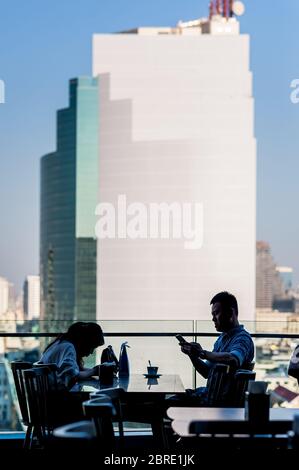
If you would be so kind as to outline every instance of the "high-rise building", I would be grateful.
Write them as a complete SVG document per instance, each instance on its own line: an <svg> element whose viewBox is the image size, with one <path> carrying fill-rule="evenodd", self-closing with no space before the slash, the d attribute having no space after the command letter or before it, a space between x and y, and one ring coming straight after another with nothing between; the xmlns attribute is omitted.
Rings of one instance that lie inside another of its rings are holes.
<svg viewBox="0 0 299 470"><path fill-rule="evenodd" d="M5 278L1 277L0 278L0 315L6 313L9 307L10 283L9 285L9 283Z"/></svg>
<svg viewBox="0 0 299 470"><path fill-rule="evenodd" d="M285 291L288 291L292 289L293 285L293 270L291 267L283 266L277 266L276 269L277 273L278 273L281 280L283 284Z"/></svg>
<svg viewBox="0 0 299 470"><path fill-rule="evenodd" d="M202 227L203 243L201 249L185 249L181 240L156 238L136 239L125 238L123 232L119 238L98 239L97 288L97 315L99 319L201 319L210 318L209 300L218 291L229 290L238 297L241 318L253 321L255 309L255 241L256 199L256 141L254 135L254 101L252 93L252 76L249 63L249 36L239 33L239 21L214 14L211 19L180 23L174 28L139 28L119 34L96 34L93 39L93 75L99 78L99 202L112 202L116 208L119 195L125 195L128 203L159 203L202 203L203 212Z"/></svg>
<svg viewBox="0 0 299 470"><path fill-rule="evenodd" d="M23 306L25 318L27 320L39 319L40 315L40 276L33 275L29 275L25 280L23 290L23 300L24 304Z"/></svg>
<svg viewBox="0 0 299 470"><path fill-rule="evenodd" d="M256 245L256 307L259 309L272 309L274 299L280 299L284 297L284 290L282 281L280 277L274 260L272 256L269 243L262 241L258 241Z"/></svg>
<svg viewBox="0 0 299 470"><path fill-rule="evenodd" d="M256 307L259 309L272 309L273 297L273 283L275 272L275 264L271 254L270 245L266 242L262 241L258 241L256 247Z"/></svg>
<svg viewBox="0 0 299 470"><path fill-rule="evenodd" d="M96 243L94 234L96 197L98 182L98 83L97 78L82 77L70 81L69 92L69 108L58 110L57 119L57 150L53 153L43 156L41 163L41 213L40 264L41 286L41 317L49 322L49 328L56 328L55 320L96 319Z"/></svg>

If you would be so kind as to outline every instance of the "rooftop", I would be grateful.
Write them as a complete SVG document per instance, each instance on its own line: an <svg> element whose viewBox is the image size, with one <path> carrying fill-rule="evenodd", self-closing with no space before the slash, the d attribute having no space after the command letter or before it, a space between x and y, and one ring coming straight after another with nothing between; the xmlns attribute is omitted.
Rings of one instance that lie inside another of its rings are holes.
<svg viewBox="0 0 299 470"><path fill-rule="evenodd" d="M220 35L238 35L240 31L240 25L238 20L234 17L224 17L221 15L217 14L207 18L201 18L185 22L179 21L175 27L139 27L128 30L122 31L119 34L134 34L146 36L167 35L199 35L203 34Z"/></svg>

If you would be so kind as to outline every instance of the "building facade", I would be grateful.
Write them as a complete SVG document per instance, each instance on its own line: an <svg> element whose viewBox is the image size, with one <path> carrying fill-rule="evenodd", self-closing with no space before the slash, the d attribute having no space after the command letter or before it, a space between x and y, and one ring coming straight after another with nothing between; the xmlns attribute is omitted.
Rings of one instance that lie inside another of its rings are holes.
<svg viewBox="0 0 299 470"><path fill-rule="evenodd" d="M179 25L175 28L140 28L120 34L96 34L93 39L93 75L99 78L99 191L98 202L112 202L116 208L119 195L125 195L127 203L148 204L201 203L203 211L201 220L202 246L198 249L185 249L182 240L142 237L131 238L124 236L98 239L97 288L97 319L174 319L210 319L210 299L218 291L229 290L238 297L241 318L254 321L255 303L255 242L256 200L256 143L254 135L254 101L252 93L252 76L249 63L249 37L239 33L239 21L216 16L209 20L199 20Z"/></svg>
<svg viewBox="0 0 299 470"><path fill-rule="evenodd" d="M23 300L24 318L27 320L39 319L40 315L40 276L31 275L26 278L24 283L23 294Z"/></svg>
<svg viewBox="0 0 299 470"><path fill-rule="evenodd" d="M41 279L41 318L48 321L48 329L63 328L61 321L68 323L77 319L90 320L95 319L96 299L96 243L94 234L96 197L98 181L98 82L96 78L82 77L70 81L69 90L69 108L58 110L57 117L57 150L53 153L44 156L41 161L40 273Z"/></svg>
<svg viewBox="0 0 299 470"><path fill-rule="evenodd" d="M262 241L258 241L256 245L256 305L257 309L272 309L273 300L274 296L274 282L276 274L276 266L273 258L271 252L269 243Z"/></svg>
<svg viewBox="0 0 299 470"><path fill-rule="evenodd" d="M0 315L1 315L7 312L9 307L9 299L10 285L8 281L5 278L1 277L0 278Z"/></svg>
<svg viewBox="0 0 299 470"><path fill-rule="evenodd" d="M293 285L293 268L285 266L277 266L276 269L283 284L285 291L288 291L292 289Z"/></svg>

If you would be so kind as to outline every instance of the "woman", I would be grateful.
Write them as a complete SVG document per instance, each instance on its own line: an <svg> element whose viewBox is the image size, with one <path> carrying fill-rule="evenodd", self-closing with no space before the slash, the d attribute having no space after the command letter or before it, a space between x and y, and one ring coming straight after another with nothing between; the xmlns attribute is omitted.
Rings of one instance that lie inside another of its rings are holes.
<svg viewBox="0 0 299 470"><path fill-rule="evenodd" d="M104 339L102 329L98 324L89 322L76 322L70 326L67 332L59 335L57 339L47 346L39 362L40 364L52 363L56 364L58 368L57 373L57 380L59 388L65 388L69 389L78 381L86 379L94 375L98 375L98 366L87 369L83 367L83 357L87 357L93 353L95 348L104 344Z"/></svg>

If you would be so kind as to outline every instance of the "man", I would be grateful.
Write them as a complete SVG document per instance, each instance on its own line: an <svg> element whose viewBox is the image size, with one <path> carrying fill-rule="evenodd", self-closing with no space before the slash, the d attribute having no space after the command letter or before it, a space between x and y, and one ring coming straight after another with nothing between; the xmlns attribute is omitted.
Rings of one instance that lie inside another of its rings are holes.
<svg viewBox="0 0 299 470"><path fill-rule="evenodd" d="M235 296L227 292L222 292L215 295L210 302L212 317L216 330L222 333L215 342L213 351L204 350L199 343L180 343L182 352L189 356L195 368L203 377L208 379L206 387L201 387L193 391L187 389L187 394L192 397L198 397L203 405L206 402L209 388L213 387L212 370L216 363L224 364L230 366L230 372L227 376L222 393L223 403L228 398L234 375L234 371L241 368L245 369L249 368L254 356L254 345L250 335L238 321L238 304Z"/></svg>

